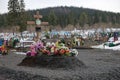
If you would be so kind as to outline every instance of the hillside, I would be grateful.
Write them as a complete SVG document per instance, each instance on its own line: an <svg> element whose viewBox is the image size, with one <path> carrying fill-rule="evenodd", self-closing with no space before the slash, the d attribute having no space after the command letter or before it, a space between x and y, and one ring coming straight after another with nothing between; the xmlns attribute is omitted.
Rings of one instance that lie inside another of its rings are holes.
<svg viewBox="0 0 120 80"><path fill-rule="evenodd" d="M27 20L34 20L33 15L37 12L35 11L39 11L41 15L45 16L41 19L44 21L48 21L50 25L56 26L54 25L61 25L59 26L64 27L68 25L69 24L73 25L80 24L81 28L82 27L86 24L88 24L90 26L96 23L105 23L120 24L120 13L116 13L103 11L91 9L79 7L72 7L63 6L59 7L52 7L41 9L34 10L30 10L26 11L27 15ZM7 23L7 14L3 14L1 15L0 16L0 27L4 26L8 26Z"/></svg>

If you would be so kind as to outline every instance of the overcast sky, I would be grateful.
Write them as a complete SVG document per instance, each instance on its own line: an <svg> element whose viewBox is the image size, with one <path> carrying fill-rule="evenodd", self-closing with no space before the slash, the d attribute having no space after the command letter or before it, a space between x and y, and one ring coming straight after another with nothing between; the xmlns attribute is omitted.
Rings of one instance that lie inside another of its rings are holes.
<svg viewBox="0 0 120 80"><path fill-rule="evenodd" d="M97 9L105 11L118 12L120 13L120 0L24 0L25 2L26 7L25 8L26 10L31 9L39 9L48 7L61 6L72 6L81 7L88 8ZM8 1L10 0L0 0L0 13L8 12L8 8L7 10L8 6Z"/></svg>

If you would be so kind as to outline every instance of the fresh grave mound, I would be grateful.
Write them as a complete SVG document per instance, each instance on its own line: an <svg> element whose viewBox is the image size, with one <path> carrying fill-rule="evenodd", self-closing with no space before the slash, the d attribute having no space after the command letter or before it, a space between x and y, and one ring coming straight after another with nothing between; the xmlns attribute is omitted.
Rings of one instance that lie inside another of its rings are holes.
<svg viewBox="0 0 120 80"><path fill-rule="evenodd" d="M40 55L42 56L29 57L25 57L25 59L23 59L21 63L17 65L22 66L37 67L47 68L54 69L75 69L85 66L83 62L79 60L75 57L69 56L70 57L66 56L54 56Z"/></svg>

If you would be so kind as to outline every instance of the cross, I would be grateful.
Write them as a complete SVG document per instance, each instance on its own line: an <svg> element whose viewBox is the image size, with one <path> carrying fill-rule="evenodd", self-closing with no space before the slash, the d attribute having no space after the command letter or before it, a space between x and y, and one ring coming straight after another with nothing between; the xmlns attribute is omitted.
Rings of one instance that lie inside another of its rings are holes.
<svg viewBox="0 0 120 80"><path fill-rule="evenodd" d="M37 39L39 39L41 30L41 26L44 26L50 24L47 22L41 22L40 18L44 17L38 13L40 12L38 11L37 11L35 16L34 14L34 19L35 17L36 21L27 21L27 24L32 25L36 25L35 29L37 34Z"/></svg>

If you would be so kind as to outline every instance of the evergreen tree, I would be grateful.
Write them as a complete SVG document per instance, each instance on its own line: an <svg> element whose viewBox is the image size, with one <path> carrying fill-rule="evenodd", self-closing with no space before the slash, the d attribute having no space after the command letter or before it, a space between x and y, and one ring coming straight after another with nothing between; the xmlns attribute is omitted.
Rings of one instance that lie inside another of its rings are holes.
<svg viewBox="0 0 120 80"><path fill-rule="evenodd" d="M4 23L3 20L1 13L0 15L0 27L2 27Z"/></svg>
<svg viewBox="0 0 120 80"><path fill-rule="evenodd" d="M9 9L8 16L8 25L11 26L19 26L20 28L19 32L20 31L21 32L25 30L26 28L26 19L25 8L24 10L25 7L24 0L19 0L21 1L15 0L9 0L8 5L8 11Z"/></svg>
<svg viewBox="0 0 120 80"><path fill-rule="evenodd" d="M9 0L8 5L9 14L10 13L15 13L19 12L20 9L19 2L18 0Z"/></svg>
<svg viewBox="0 0 120 80"><path fill-rule="evenodd" d="M18 25L18 21L20 9L19 2L18 0L9 0L8 4L8 8L9 12L8 13L8 23L10 26L14 26Z"/></svg>
<svg viewBox="0 0 120 80"><path fill-rule="evenodd" d="M63 28L68 25L68 23L67 16L65 15L60 15L58 18L58 25L59 25Z"/></svg>
<svg viewBox="0 0 120 80"><path fill-rule="evenodd" d="M120 24L120 13L117 13L116 17L117 15L117 23Z"/></svg>
<svg viewBox="0 0 120 80"><path fill-rule="evenodd" d="M68 23L68 24L75 25L75 19L74 14L75 13L71 12L68 14L68 21L67 19Z"/></svg>
<svg viewBox="0 0 120 80"><path fill-rule="evenodd" d="M86 13L87 12L82 12L80 15L79 19L79 23L82 27L86 24L88 23L88 17Z"/></svg>
<svg viewBox="0 0 120 80"><path fill-rule="evenodd" d="M100 13L99 12L95 12L94 17L94 24L97 23L101 22L99 21L100 19Z"/></svg>
<svg viewBox="0 0 120 80"><path fill-rule="evenodd" d="M89 15L88 18L88 22L89 26L93 25L94 23L94 15Z"/></svg>
<svg viewBox="0 0 120 80"><path fill-rule="evenodd" d="M20 12L25 12L25 5L24 0L20 0Z"/></svg>
<svg viewBox="0 0 120 80"><path fill-rule="evenodd" d="M26 25L27 19L26 21L27 17L27 16L25 12L25 7L24 0L20 0L20 14L19 12L20 16L19 20L20 24L19 22L20 30L19 31L21 32L25 30L26 30L27 23Z"/></svg>
<svg viewBox="0 0 120 80"><path fill-rule="evenodd" d="M48 16L48 18L50 25L54 25L53 26L57 25L57 17L54 12L53 10L51 11L50 12Z"/></svg>
<svg viewBox="0 0 120 80"><path fill-rule="evenodd" d="M115 24L116 22L116 18L115 14L112 14L112 23Z"/></svg>
<svg viewBox="0 0 120 80"><path fill-rule="evenodd" d="M102 15L102 22L107 23L107 15L105 11Z"/></svg>
<svg viewBox="0 0 120 80"><path fill-rule="evenodd" d="M7 14L6 13L4 17L3 15L3 23L4 21L3 26L7 27L5 26L7 26L7 17L6 19ZM4 24L5 22L6 24Z"/></svg>

